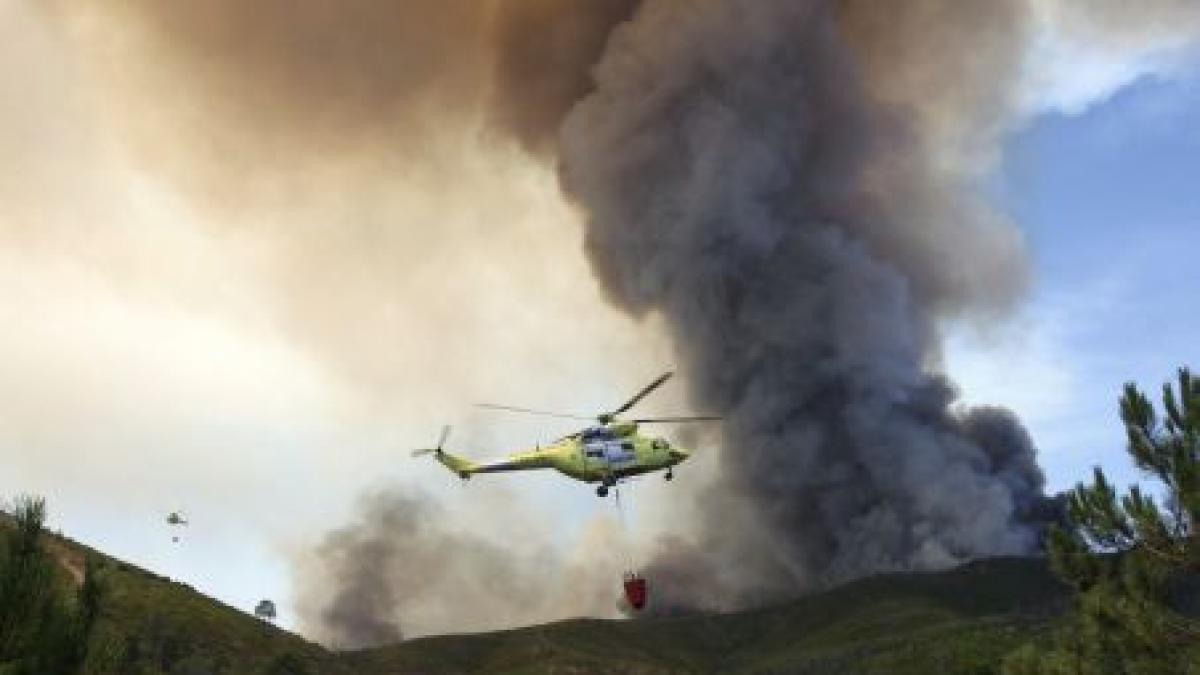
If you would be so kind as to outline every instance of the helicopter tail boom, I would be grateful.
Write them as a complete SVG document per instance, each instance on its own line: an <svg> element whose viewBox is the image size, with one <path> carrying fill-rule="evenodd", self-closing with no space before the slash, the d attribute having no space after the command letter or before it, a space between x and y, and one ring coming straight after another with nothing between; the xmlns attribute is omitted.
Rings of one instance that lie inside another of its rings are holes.
<svg viewBox="0 0 1200 675"><path fill-rule="evenodd" d="M438 449L434 453L436 460L454 473L465 479L475 472L478 467L475 463L466 459Z"/></svg>
<svg viewBox="0 0 1200 675"><path fill-rule="evenodd" d="M545 455L543 451L537 450L516 454L505 460L486 463L478 463L447 452L439 448L432 448L413 451L414 456L420 456L431 453L437 461L461 478L466 479L475 474L505 472L538 469L553 468L553 461Z"/></svg>
<svg viewBox="0 0 1200 675"><path fill-rule="evenodd" d="M477 472L480 467L473 462L444 451L443 446L450 433L449 425L443 427L436 447L419 449L412 452L413 457L417 457L433 453L437 461L465 480L473 473Z"/></svg>

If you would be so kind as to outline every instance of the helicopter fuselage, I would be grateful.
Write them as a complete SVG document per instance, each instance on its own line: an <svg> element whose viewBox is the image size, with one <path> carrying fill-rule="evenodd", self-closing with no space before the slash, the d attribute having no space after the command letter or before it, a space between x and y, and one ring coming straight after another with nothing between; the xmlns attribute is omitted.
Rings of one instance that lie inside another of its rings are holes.
<svg viewBox="0 0 1200 675"><path fill-rule="evenodd" d="M645 436L637 433L637 424L625 422L590 428L546 446L516 453L503 460L487 463L476 463L443 451L437 454L437 460L465 479L475 474L542 469L553 469L578 481L611 485L623 478L670 468L689 458L691 451L672 445L663 438Z"/></svg>

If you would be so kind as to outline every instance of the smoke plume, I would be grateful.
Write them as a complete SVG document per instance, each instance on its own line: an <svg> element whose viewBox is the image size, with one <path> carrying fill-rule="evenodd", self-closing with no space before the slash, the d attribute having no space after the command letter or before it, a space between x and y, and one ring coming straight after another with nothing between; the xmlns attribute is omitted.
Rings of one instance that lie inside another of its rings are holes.
<svg viewBox="0 0 1200 675"><path fill-rule="evenodd" d="M978 556L1034 551L1043 480L1027 435L1012 415L993 409L956 409L954 388L936 373L939 318L1010 308L1027 281L1022 246L1018 233L975 195L972 186L1006 122L1007 98L1017 85L1025 20L1018 4L805 2L768 0L760 2L646 2L634 22L617 31L596 71L597 91L575 107L562 133L562 184L586 212L586 249L611 300L635 314L654 312L665 317L694 386L693 399L702 410L725 415L721 471L696 504L701 514L687 554L674 544L655 566L655 578L696 581L665 601L690 605L721 596L736 605L881 570L943 567ZM973 58L949 57L968 48Z"/></svg>
<svg viewBox="0 0 1200 675"><path fill-rule="evenodd" d="M611 28L631 18L640 0L610 0L570 3L559 0L507 0L497 18L494 82L493 118L500 128L507 130L529 150L541 154L552 154L560 124L575 102L591 90L590 68L600 58Z"/></svg>
<svg viewBox="0 0 1200 675"><path fill-rule="evenodd" d="M390 488L365 494L355 521L326 535L307 575L337 581L328 587L314 585L305 589L307 609L314 619L312 628L326 642L349 649L390 643L421 632L465 632L538 622L595 611L600 606L614 612L616 599L610 584L596 581L618 579L620 538L611 521L601 519L584 528L576 551L564 554L541 540L527 525L519 542L509 535L497 542L445 522L446 514L424 493L414 489ZM523 515L525 523L536 523L537 512ZM511 532L512 524L496 527L496 532Z"/></svg>
<svg viewBox="0 0 1200 675"><path fill-rule="evenodd" d="M385 161L416 172L438 167L449 180L456 170L453 148L474 131L515 139L533 153L546 154L569 107L590 89L589 68L598 59L610 28L630 15L635 0L595 0L587 3L544 0L354 0L332 3L315 0L213 1L176 7L152 0L132 0L100 6L71 0L54 0L52 5L70 31L90 43L92 66L119 95L112 115L143 159L206 191L209 202L235 201L239 207L278 180L368 157L377 171ZM145 107L127 105L154 91L174 92Z"/></svg>

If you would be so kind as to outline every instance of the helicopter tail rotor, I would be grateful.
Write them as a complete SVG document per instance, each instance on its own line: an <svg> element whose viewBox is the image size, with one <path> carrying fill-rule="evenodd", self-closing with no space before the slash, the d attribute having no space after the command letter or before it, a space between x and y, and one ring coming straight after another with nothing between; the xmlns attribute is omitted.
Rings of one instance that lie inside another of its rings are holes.
<svg viewBox="0 0 1200 675"><path fill-rule="evenodd" d="M477 470L478 466L471 461L445 451L443 447L450 433L451 426L445 425L441 432L436 447L418 449L411 452L412 456L417 457L433 454L437 461L464 480Z"/></svg>
<svg viewBox="0 0 1200 675"><path fill-rule="evenodd" d="M435 448L425 448L413 450L411 454L414 457L418 457L433 453L440 455L443 454L443 447L449 435L451 428L449 425L444 425Z"/></svg>

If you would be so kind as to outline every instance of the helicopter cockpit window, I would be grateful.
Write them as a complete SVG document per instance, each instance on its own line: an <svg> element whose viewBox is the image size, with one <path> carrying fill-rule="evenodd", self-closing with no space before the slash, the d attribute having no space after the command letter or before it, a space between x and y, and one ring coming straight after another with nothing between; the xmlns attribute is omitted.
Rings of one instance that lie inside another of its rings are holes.
<svg viewBox="0 0 1200 675"><path fill-rule="evenodd" d="M652 447L655 449L666 449L668 446L667 442L663 439L659 438L652 441Z"/></svg>
<svg viewBox="0 0 1200 675"><path fill-rule="evenodd" d="M598 440L609 440L615 437L609 429L601 427L585 430L582 436L585 441Z"/></svg>

